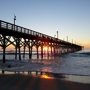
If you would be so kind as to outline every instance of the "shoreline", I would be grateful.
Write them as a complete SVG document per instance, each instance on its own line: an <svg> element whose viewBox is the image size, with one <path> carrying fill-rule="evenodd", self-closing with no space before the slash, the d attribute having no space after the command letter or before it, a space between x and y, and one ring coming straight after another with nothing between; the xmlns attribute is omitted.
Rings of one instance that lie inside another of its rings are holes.
<svg viewBox="0 0 90 90"><path fill-rule="evenodd" d="M47 78L53 78L60 79L73 82L81 83L86 84L90 84L90 76L85 76L77 75L67 74L57 73L59 74L55 73L47 72L33 71L23 71L19 72L15 71L17 72L13 71L14 72L10 71L1 71L0 69L0 75L11 75L16 74L27 75L36 76L37 78L37 76L41 77L42 75L46 75Z"/></svg>
<svg viewBox="0 0 90 90"><path fill-rule="evenodd" d="M7 90L5 89L12 90L90 90L90 84L86 84L75 82L65 80L61 79L53 78L42 77L41 79L41 77L28 75L22 74L0 74L0 90Z"/></svg>

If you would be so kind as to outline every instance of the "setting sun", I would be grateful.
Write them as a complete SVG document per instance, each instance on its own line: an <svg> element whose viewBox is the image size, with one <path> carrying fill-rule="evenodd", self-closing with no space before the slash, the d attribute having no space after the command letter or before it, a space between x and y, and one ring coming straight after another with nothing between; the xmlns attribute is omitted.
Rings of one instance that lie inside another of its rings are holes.
<svg viewBox="0 0 90 90"><path fill-rule="evenodd" d="M45 46L43 49L45 51L49 50L47 49L49 48Z"/></svg>

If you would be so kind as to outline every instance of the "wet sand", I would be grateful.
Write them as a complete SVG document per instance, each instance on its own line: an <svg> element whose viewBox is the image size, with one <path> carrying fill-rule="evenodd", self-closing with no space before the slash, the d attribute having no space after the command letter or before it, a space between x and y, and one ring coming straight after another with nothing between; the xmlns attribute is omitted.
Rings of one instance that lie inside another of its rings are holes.
<svg viewBox="0 0 90 90"><path fill-rule="evenodd" d="M74 82L64 80L56 78L54 78L42 77L42 78L38 76L34 76L21 74L0 74L0 90L90 90L90 84L86 84Z"/></svg>

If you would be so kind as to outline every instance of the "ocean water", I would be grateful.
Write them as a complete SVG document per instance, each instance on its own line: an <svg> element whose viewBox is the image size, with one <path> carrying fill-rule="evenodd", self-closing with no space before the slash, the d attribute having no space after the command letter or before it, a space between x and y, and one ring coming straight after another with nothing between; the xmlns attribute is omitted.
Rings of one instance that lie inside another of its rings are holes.
<svg viewBox="0 0 90 90"><path fill-rule="evenodd" d="M15 62L20 63L21 63L21 67L22 66L22 62L23 62L23 66L22 70L21 69L20 67L19 71L21 70L22 72L23 70L30 71L30 70L34 71L32 70L49 72L58 73L66 74L77 75L85 75L89 76L90 74L90 50L83 50L81 51L80 51L72 53L67 54L60 56L58 56L54 58L53 56L49 56L49 59L46 54L45 56L44 54L44 58L42 59L41 60L40 56L38 60L36 55L34 55L32 56L32 60L29 60L29 56L30 55L26 54L24 59L22 54L21 56L22 58L21 62L17 62L18 61L20 60L15 60L14 57L15 59L15 55L7 55L6 53L6 63L12 61L13 61L14 64ZM2 62L2 54L0 54L0 60L1 60L0 62ZM34 68L29 67L30 65ZM14 70L14 67L13 68ZM15 68L16 70L16 67Z"/></svg>
<svg viewBox="0 0 90 90"><path fill-rule="evenodd" d="M75 80L76 76L80 82L80 77L78 76L82 76L81 82L82 80L83 82L86 81L89 83L90 83L90 50L81 50L83 51L73 52L75 53L70 53L60 56L55 57L51 56L48 59L47 55L44 55L44 59L41 59L39 55L39 59L37 59L36 55L33 55L32 59L30 61L28 57L29 57L27 53L25 56L25 57L24 59L22 54L22 59L21 61L17 59L18 60L13 59L15 58L15 55L6 55L6 59L7 59L5 64L2 63L2 54L0 54L0 70L8 71L11 72L16 71L14 72L33 71L47 72L61 74L66 75L67 79L70 79L70 77L73 77L75 81L76 79ZM6 66L11 65L11 67L9 68ZM70 76L67 76L68 75ZM83 80L84 79L86 80Z"/></svg>

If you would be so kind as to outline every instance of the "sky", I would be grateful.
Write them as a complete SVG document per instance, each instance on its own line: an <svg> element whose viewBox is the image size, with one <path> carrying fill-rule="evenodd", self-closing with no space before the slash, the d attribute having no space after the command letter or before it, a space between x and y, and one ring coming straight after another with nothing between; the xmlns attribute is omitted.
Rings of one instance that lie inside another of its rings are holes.
<svg viewBox="0 0 90 90"><path fill-rule="evenodd" d="M71 42L72 42L73 39L73 43L74 43L84 46L84 48L89 48L90 50L90 0L0 0L0 20L2 20L7 22L14 23L13 18L14 20L14 13L16 17L16 19L15 24L32 30L54 37L57 33L56 32L58 31L58 38L66 41L68 36L68 41Z"/></svg>

